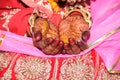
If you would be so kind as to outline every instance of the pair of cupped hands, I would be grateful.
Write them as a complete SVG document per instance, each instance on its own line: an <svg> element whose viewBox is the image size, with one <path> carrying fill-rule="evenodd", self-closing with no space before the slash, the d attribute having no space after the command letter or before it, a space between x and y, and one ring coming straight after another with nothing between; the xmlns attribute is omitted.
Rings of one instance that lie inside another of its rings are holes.
<svg viewBox="0 0 120 80"><path fill-rule="evenodd" d="M38 17L34 22L34 27L32 27L32 37L34 46L36 47L46 54L50 55L63 54L78 54L82 51L86 49L87 49L87 40L89 39L90 35L88 23L86 22L82 16L74 14L75 15L69 15L60 21L58 27L55 26L54 23L43 18Z"/></svg>

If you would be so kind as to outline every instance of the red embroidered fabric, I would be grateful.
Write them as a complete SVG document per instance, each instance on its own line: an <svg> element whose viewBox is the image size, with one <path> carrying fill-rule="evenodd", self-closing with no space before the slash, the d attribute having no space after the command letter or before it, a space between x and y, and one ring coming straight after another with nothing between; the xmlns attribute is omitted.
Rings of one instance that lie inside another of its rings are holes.
<svg viewBox="0 0 120 80"><path fill-rule="evenodd" d="M75 57L65 58L46 58L31 56L17 53L7 52L0 51L0 80L120 80L120 75L118 74L112 74L108 73L102 60L96 51L92 50L92 51L84 55ZM4 30L8 30L15 33L22 35L24 35L26 30L28 26L26 25L28 24L27 21L30 14L33 10L31 7L31 9L22 5L22 4L17 1L19 0L0 0L0 3L2 3L2 5L0 5L0 29ZM16 21L20 23L18 18L24 18L22 22L23 24L18 25L13 21ZM28 14L28 15L24 17L19 17L22 15L23 16L21 9L24 10L22 9L26 10L26 13L23 14ZM13 15L18 16L17 18L14 18ZM18 13L17 15L15 14Z"/></svg>
<svg viewBox="0 0 120 80"><path fill-rule="evenodd" d="M107 79L114 80L119 80L120 78L120 76L117 74L112 74L108 73L103 62L102 61L99 55L93 50L92 51L85 55L81 56L74 57L68 58L45 58L32 56L24 55L16 53L4 52L0 52L0 79L5 80L25 80L85 80L109 80Z"/></svg>

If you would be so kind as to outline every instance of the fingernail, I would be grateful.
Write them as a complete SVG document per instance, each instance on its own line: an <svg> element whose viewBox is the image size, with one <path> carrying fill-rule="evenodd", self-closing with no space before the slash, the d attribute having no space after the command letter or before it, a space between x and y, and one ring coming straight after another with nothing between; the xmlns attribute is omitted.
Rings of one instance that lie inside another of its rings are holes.
<svg viewBox="0 0 120 80"><path fill-rule="evenodd" d="M78 45L79 47L82 51L86 49L87 49L87 44L83 41L78 41Z"/></svg>
<svg viewBox="0 0 120 80"><path fill-rule="evenodd" d="M90 38L90 32L88 31L84 31L82 34L82 38L85 42L86 41Z"/></svg>
<svg viewBox="0 0 120 80"><path fill-rule="evenodd" d="M55 39L55 41L57 44L61 41L59 39Z"/></svg>
<svg viewBox="0 0 120 80"><path fill-rule="evenodd" d="M67 49L69 48L68 44L64 44L64 48Z"/></svg>
<svg viewBox="0 0 120 80"><path fill-rule="evenodd" d="M61 41L60 40L59 47L62 47L63 46L63 42Z"/></svg>
<svg viewBox="0 0 120 80"><path fill-rule="evenodd" d="M46 43L49 44L53 42L53 39L52 38L48 38L47 40L46 38Z"/></svg>
<svg viewBox="0 0 120 80"><path fill-rule="evenodd" d="M59 39L55 39L55 40L52 45L54 47L58 45L60 41Z"/></svg>
<svg viewBox="0 0 120 80"><path fill-rule="evenodd" d="M83 45L83 42L81 41L79 41L77 42L79 46Z"/></svg>
<svg viewBox="0 0 120 80"><path fill-rule="evenodd" d="M69 41L71 45L74 45L75 44L75 40L72 38L70 38Z"/></svg>
<svg viewBox="0 0 120 80"><path fill-rule="evenodd" d="M42 37L42 36L40 32L37 32L35 35L35 39L36 41L40 41Z"/></svg>
<svg viewBox="0 0 120 80"><path fill-rule="evenodd" d="M78 45L81 46L85 44L82 42L85 42L81 39L79 39L77 42Z"/></svg>

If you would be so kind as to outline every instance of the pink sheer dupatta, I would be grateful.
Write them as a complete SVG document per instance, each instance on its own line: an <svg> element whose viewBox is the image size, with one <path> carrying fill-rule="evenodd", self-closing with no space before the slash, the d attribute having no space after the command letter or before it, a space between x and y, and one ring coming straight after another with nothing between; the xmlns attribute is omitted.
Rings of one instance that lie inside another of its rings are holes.
<svg viewBox="0 0 120 80"><path fill-rule="evenodd" d="M91 38L90 38L88 43L90 44L94 42L103 36L111 32L115 31L116 27L117 29L118 30L114 34L107 38L103 41L98 44L96 44L97 46L94 45L94 48L99 54L103 60L109 72L110 71L111 73L118 72L119 74L120 70L120 36L119 38L120 34L120 29L119 31L120 27L120 0L96 0L95 2L91 2L91 10L92 18L93 22L91 30Z"/></svg>

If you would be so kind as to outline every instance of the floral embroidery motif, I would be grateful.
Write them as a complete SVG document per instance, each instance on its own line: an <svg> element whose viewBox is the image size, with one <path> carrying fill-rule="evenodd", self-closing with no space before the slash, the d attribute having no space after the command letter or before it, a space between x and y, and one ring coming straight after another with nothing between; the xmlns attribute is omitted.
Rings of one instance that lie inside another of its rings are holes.
<svg viewBox="0 0 120 80"><path fill-rule="evenodd" d="M11 54L3 52L0 52L0 71L4 69L2 68L7 68L7 66L8 66L10 62L12 57Z"/></svg>
<svg viewBox="0 0 120 80"><path fill-rule="evenodd" d="M11 80L12 76L12 70L10 70L8 69L5 73L3 77L0 79L5 80Z"/></svg>
<svg viewBox="0 0 120 80"><path fill-rule="evenodd" d="M63 61L61 68L60 80L93 80L94 76L94 64L92 59L90 58L93 57L89 54L86 55L77 57L69 58Z"/></svg>
<svg viewBox="0 0 120 80"><path fill-rule="evenodd" d="M59 76L59 79L55 77L56 76L53 76L53 80L55 79L56 80L58 79L59 80L120 80L120 75L118 74L112 74L108 73L103 62L96 66L98 70L97 69L97 74L95 77L95 72L94 65L95 65L92 58L94 57L90 54L89 53L85 55L81 56L68 58L64 58L61 65L61 63L61 61L57 60L56 66L57 64L58 66L52 68L52 60L50 59L46 59L35 57L22 55L19 57L13 58L15 57L15 54L12 53L0 52L0 71L7 67L9 64L14 59L16 60L16 63L14 62L12 63L16 64L14 67L14 71L10 68L9 67L0 79L1 80L8 80L12 79L12 72L14 72L17 80L49 80L50 78L50 74ZM60 66L60 75L57 71L56 73L57 73L56 75L54 71L55 71L59 69ZM60 64L58 64L59 62L60 62Z"/></svg>
<svg viewBox="0 0 120 80"><path fill-rule="evenodd" d="M19 10L20 12L20 9L14 9L9 12L4 12L0 15L2 15L2 18L0 18L1 20L5 20L5 21L2 26L8 31L9 31L8 22L9 24L10 20L14 14L15 15ZM11 7L5 6L9 8Z"/></svg>
<svg viewBox="0 0 120 80"><path fill-rule="evenodd" d="M32 79L37 80L47 80L50 76L51 66L51 62L47 59L38 58L26 56L24 57L20 57L17 61L15 66L15 70L14 68L16 74L15 75L18 80L24 80L22 79L28 80Z"/></svg>

